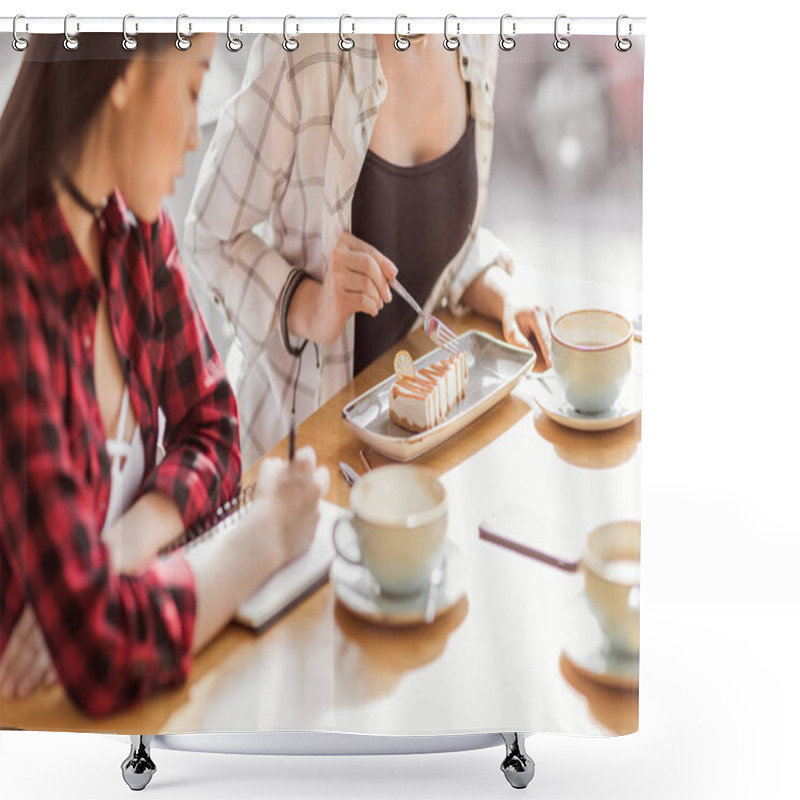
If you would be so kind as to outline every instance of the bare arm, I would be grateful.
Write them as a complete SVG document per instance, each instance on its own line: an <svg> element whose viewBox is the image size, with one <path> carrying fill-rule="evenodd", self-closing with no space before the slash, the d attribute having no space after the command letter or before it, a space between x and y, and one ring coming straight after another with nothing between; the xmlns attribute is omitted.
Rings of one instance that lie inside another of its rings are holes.
<svg viewBox="0 0 800 800"><path fill-rule="evenodd" d="M196 611L192 652L199 652L233 616L240 604L280 568L295 559L309 548L314 537L319 517L319 500L328 489L329 475L325 467L316 467L316 459L313 449L306 447L299 449L292 463L269 458L263 462L259 470L257 495L254 507L227 536L213 537L204 545L187 549L186 556L195 578Z"/></svg>
<svg viewBox="0 0 800 800"><path fill-rule="evenodd" d="M185 555L195 576L196 612L192 653L197 653L205 647L233 616L239 606L272 574L281 566L281 554L278 549L265 546L264 526L270 524L263 510L264 501L259 501L263 508L253 510L225 537L213 537L201 546L190 548Z"/></svg>
<svg viewBox="0 0 800 800"><path fill-rule="evenodd" d="M115 571L126 574L133 574L144 566L157 555L160 549L179 536L183 529L182 517L174 500L161 491L153 491L141 496L138 501L125 512L107 532L105 538L109 550L112 566Z"/></svg>
<svg viewBox="0 0 800 800"><path fill-rule="evenodd" d="M492 266L484 271L468 286L463 295L463 300L474 312L491 319L502 320L504 300L511 284L511 277L503 268Z"/></svg>

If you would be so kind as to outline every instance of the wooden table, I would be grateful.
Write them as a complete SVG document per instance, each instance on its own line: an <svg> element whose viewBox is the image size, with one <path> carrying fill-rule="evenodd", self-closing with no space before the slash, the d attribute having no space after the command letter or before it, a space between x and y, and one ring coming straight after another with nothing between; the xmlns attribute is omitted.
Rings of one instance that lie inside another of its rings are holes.
<svg viewBox="0 0 800 800"><path fill-rule="evenodd" d="M125 713L94 721L76 710L59 687L41 691L25 701L4 702L0 711L1 726L33 730L96 731L126 734L282 730L321 730L413 735L489 731L564 731L593 735L630 732L638 727L638 692L607 689L581 677L561 654L570 606L582 590L582 577L561 572L478 538L478 523L489 511L507 501L525 504L536 514L555 515L566 536L579 545L594 526L615 518L639 518L640 421L611 432L590 434L564 429L542 416L531 397L531 381L523 380L512 394L460 434L417 460L442 474L450 504L449 536L464 552L469 568L467 596L433 625L404 629L383 628L358 620L338 603L328 583L261 636L232 623L196 660L187 684L174 690L165 691ZM314 446L319 461L331 469L330 501L346 507L350 493L336 466L342 459L360 471L359 444L340 419L345 404L391 373L391 352L382 357L298 427L297 444ZM500 336L498 325L475 317L448 319L457 333L473 327ZM415 358L431 348L419 329L403 343ZM380 454L366 451L374 467L387 462ZM287 445L283 441L269 454L285 456ZM249 469L244 481L254 480L255 468Z"/></svg>

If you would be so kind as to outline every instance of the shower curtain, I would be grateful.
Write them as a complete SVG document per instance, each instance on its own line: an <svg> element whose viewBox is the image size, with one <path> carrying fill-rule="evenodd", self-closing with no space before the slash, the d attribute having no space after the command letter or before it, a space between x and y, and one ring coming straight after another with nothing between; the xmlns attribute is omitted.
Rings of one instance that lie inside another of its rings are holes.
<svg viewBox="0 0 800 800"><path fill-rule="evenodd" d="M638 729L641 416L641 188L644 37L579 34L556 21L554 34L477 34L418 35L353 33L345 20L338 34L306 33L289 19L282 34L203 33L137 34L133 21L120 33L23 34L0 38L0 131L2 522L0 673L4 727L131 734L294 730L416 735L533 731L604 736Z"/></svg>

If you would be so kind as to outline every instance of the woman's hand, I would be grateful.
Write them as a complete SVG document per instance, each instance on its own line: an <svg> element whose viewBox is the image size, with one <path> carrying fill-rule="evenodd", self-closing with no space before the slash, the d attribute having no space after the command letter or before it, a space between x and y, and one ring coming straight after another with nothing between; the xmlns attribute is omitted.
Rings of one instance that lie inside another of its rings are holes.
<svg viewBox="0 0 800 800"><path fill-rule="evenodd" d="M550 311L535 305L518 303L510 294L504 297L502 320L504 338L511 344L528 349L535 349L542 359L545 369L552 367L551 350L550 327L552 321Z"/></svg>
<svg viewBox="0 0 800 800"><path fill-rule="evenodd" d="M309 548L313 540L319 518L319 500L328 490L330 478L327 468L316 466L316 457L312 447L304 447L298 450L293 461L289 462L274 458L266 459L260 466L257 479L256 497L265 501L263 514L271 530L275 531L276 539L274 544L278 552L278 568L298 557Z"/></svg>
<svg viewBox="0 0 800 800"><path fill-rule="evenodd" d="M288 324L291 333L324 344L331 344L340 336L348 319L358 311L376 316L386 303L391 301L392 295L388 284L397 274L397 267L378 250L347 231L343 230L331 255L329 266L322 284L310 279L304 280L298 288L292 300L289 311Z"/></svg>
<svg viewBox="0 0 800 800"><path fill-rule="evenodd" d="M502 323L505 340L511 344L530 350L535 349L540 356L547 370L552 366L550 340L551 311L517 299L518 293L509 275L500 266L492 266L475 279L464 292L463 301L477 313L492 319L497 319Z"/></svg>
<svg viewBox="0 0 800 800"><path fill-rule="evenodd" d="M57 682L57 675L40 627L31 606L26 604L9 640L0 664L0 690L4 698L24 698L41 686L48 686Z"/></svg>

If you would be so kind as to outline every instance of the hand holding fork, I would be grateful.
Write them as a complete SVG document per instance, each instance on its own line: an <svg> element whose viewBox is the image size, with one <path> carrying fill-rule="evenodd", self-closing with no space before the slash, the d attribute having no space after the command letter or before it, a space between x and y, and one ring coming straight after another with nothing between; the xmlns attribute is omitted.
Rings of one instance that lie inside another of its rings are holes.
<svg viewBox="0 0 800 800"><path fill-rule="evenodd" d="M323 344L331 344L340 336L348 319L358 311L376 317L387 302L392 302L392 288L407 302L422 319L425 333L438 346L453 354L458 353L458 337L435 316L425 313L416 301L397 280L397 268L392 261L371 245L348 232L343 230L331 255L329 267L322 282L309 279L302 281L292 300L288 322L291 334Z"/></svg>

